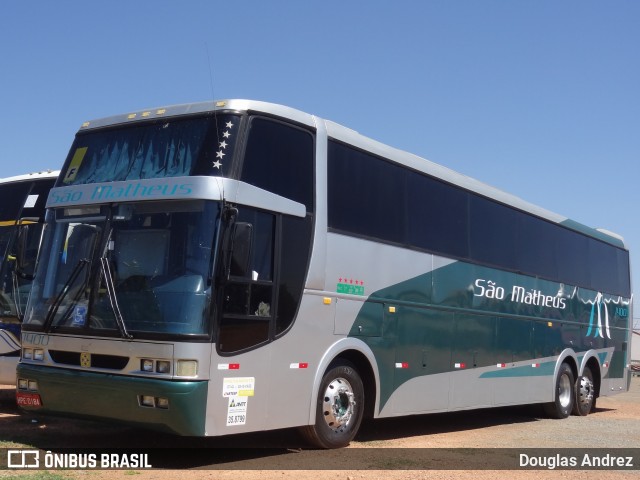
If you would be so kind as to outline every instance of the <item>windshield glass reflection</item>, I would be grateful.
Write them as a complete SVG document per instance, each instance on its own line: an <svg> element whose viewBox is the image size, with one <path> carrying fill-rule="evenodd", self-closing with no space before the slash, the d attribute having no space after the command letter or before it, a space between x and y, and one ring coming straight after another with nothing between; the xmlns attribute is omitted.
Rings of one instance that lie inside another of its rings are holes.
<svg viewBox="0 0 640 480"><path fill-rule="evenodd" d="M201 201L134 204L102 209L104 215L70 219L49 219L45 247L51 253L38 268L26 320L29 325L42 327L45 331L85 329L97 333L141 338L145 332L167 334L207 334L209 330L207 313L211 291L210 273L219 207L217 203Z"/></svg>

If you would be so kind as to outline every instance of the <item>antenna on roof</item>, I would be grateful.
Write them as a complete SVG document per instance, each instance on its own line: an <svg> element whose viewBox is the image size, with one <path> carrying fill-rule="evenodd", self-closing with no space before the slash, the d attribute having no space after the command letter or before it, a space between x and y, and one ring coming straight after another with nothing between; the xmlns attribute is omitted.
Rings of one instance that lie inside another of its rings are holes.
<svg viewBox="0 0 640 480"><path fill-rule="evenodd" d="M205 41L205 47L207 56L209 72L210 82L211 94L211 98L212 102L215 102L214 85L214 81L213 74L208 45L208 42Z"/></svg>
<svg viewBox="0 0 640 480"><path fill-rule="evenodd" d="M217 145L221 144L220 143L217 111L215 105L216 100L214 90L214 81L212 65L210 58L208 43L209 42L205 41L205 47L207 56L209 71L211 94L211 100L213 107L213 115L215 123L216 139ZM217 180L222 196L222 202L224 206L226 199L224 188L224 180L220 181L219 179Z"/></svg>

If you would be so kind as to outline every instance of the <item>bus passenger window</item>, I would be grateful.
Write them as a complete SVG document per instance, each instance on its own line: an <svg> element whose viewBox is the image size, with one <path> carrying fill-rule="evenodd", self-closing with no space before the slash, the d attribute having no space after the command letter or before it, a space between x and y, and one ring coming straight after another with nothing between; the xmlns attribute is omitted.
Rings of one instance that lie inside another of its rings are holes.
<svg viewBox="0 0 640 480"><path fill-rule="evenodd" d="M218 350L227 353L243 350L267 342L269 338L270 326L274 317L274 296L273 271L275 236L275 215L247 208L240 210L234 226L240 226L245 235L250 233L251 238L243 240L238 247L243 250L250 245L249 252L232 253L232 257L243 257L248 254L248 264L240 268L231 264L229 277L223 289L222 304L223 308L218 337Z"/></svg>

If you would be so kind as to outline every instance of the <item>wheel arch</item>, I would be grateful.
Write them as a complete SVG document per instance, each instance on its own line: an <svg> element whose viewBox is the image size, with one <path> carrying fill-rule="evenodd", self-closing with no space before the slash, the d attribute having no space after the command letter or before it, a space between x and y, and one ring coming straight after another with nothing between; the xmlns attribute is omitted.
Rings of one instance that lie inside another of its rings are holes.
<svg viewBox="0 0 640 480"><path fill-rule="evenodd" d="M313 384L308 421L310 425L315 422L316 408L316 400L323 376L332 366L341 360L345 360L354 365L360 376L363 383L365 399L365 405L364 412L365 418L373 417L379 404L379 378L377 362L372 351L363 341L356 338L344 338L333 344L325 353L320 361L316 370Z"/></svg>

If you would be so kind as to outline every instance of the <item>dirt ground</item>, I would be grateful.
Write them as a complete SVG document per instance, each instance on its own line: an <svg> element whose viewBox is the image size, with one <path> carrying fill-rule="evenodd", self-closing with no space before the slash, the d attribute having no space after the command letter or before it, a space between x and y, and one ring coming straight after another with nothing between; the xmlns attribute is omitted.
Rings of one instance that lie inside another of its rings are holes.
<svg viewBox="0 0 640 480"><path fill-rule="evenodd" d="M0 386L0 448L32 448L62 452L89 450L100 452L115 448L154 449L154 468L142 470L55 470L56 478L85 479L125 479L133 476L139 480L202 479L263 480L272 478L309 480L318 478L351 480L366 479L429 479L472 478L476 480L558 478L605 479L614 478L638 478L639 466L630 471L596 470L486 470L484 465L496 465L496 459L512 449L543 448L575 448L598 452L619 448L640 448L640 377L633 377L630 392L599 399L597 411L586 417L573 417L563 420L545 420L538 407L517 407L408 417L365 422L356 440L346 449L327 451L309 449L295 431L290 430L215 438L199 439L178 437L100 423L58 418L41 418L24 414L15 407L14 388ZM0 478L17 478L34 472L0 470ZM635 453L635 461L640 463L640 453Z"/></svg>

